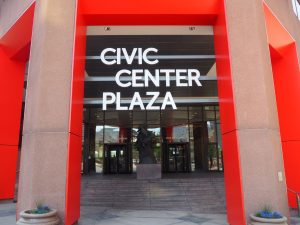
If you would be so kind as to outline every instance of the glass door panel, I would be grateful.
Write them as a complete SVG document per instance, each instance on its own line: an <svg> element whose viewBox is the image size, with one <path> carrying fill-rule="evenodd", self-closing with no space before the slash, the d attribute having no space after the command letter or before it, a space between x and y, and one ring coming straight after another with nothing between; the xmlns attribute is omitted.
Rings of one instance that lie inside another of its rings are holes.
<svg viewBox="0 0 300 225"><path fill-rule="evenodd" d="M166 144L164 151L163 151L166 156L162 157L164 158L163 164L164 163L163 167L165 172L188 172L190 171L190 167L189 152L188 143L169 143L171 144Z"/></svg>
<svg viewBox="0 0 300 225"><path fill-rule="evenodd" d="M116 144L110 145L112 144L106 144L105 147L104 171L105 174L130 173L130 166L131 166L130 162L130 158L128 152L128 146L125 144Z"/></svg>
<svg viewBox="0 0 300 225"><path fill-rule="evenodd" d="M128 166L126 154L126 150L121 147L119 147L118 156L118 173L126 173L128 170Z"/></svg>
<svg viewBox="0 0 300 225"><path fill-rule="evenodd" d="M168 156L168 172L175 172L176 170L176 147L169 147L168 152L169 153Z"/></svg>
<svg viewBox="0 0 300 225"><path fill-rule="evenodd" d="M117 165L118 165L117 160L118 162L117 157L117 149L110 149L109 152L109 173L116 173L118 172Z"/></svg>
<svg viewBox="0 0 300 225"><path fill-rule="evenodd" d="M184 146L180 145L177 145L176 148L176 157L177 171L180 172L184 172L185 170L185 150Z"/></svg>
<svg viewBox="0 0 300 225"><path fill-rule="evenodd" d="M209 168L208 169L212 171L213 170L219 170L219 164L218 166L219 156L218 151L216 145L217 144L209 144L208 147L208 164Z"/></svg>

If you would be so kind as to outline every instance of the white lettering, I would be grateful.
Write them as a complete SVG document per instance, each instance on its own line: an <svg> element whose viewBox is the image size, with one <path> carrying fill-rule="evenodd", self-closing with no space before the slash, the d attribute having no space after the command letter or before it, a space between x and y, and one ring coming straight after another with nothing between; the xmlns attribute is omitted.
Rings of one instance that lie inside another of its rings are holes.
<svg viewBox="0 0 300 225"><path fill-rule="evenodd" d="M120 65L121 63L121 49L119 48L117 48L117 65Z"/></svg>
<svg viewBox="0 0 300 225"><path fill-rule="evenodd" d="M186 83L181 83L181 80L187 80L187 76L182 76L181 73L185 73L188 71L185 69L180 69L176 70L176 86L181 87L185 87L189 85Z"/></svg>
<svg viewBox="0 0 300 225"><path fill-rule="evenodd" d="M130 105L129 110L133 110L134 106L139 106L141 110L145 110L145 108L143 104L142 100L139 93L137 92L135 92Z"/></svg>
<svg viewBox="0 0 300 225"><path fill-rule="evenodd" d="M193 85L202 86L200 81L201 75L199 70L195 69L153 69L122 69L117 72L115 76L115 81L118 86L122 88L127 88L131 87L136 88L144 87L149 88L149 86L160 87L162 83L167 87L171 87L171 82L175 84L176 82L176 87L192 87ZM130 104L125 104L121 105L121 92L111 93L113 92L103 92L103 100L102 109L107 110L108 105L116 104L116 110L132 110L136 107L138 107L142 110L158 110L160 109L164 110L168 106L172 107L172 109L177 109L173 96L168 90L164 97L161 106L156 103L160 95L160 92L147 91L146 93L147 99L142 99L139 92L135 92L131 100ZM132 51L129 51L125 48L106 48L101 52L100 57L101 61L106 65L110 65L126 63L127 65L138 64L140 65L144 63L151 65L158 64L159 62L154 53L159 53L156 48L151 47L146 49L140 48L132 48ZM148 101L148 103L145 108L144 103Z"/></svg>
<svg viewBox="0 0 300 225"><path fill-rule="evenodd" d="M165 109L167 105L171 105L173 109L177 109L177 107L172 96L170 92L166 92L165 99L164 97L163 103L161 109L163 110Z"/></svg>
<svg viewBox="0 0 300 225"><path fill-rule="evenodd" d="M153 65L158 63L158 60L156 59L152 61L149 60L147 56L147 55L149 52L153 52L157 53L159 51L155 48L147 48L143 53L143 58L144 62L146 62L148 64Z"/></svg>
<svg viewBox="0 0 300 225"><path fill-rule="evenodd" d="M148 56L149 52L153 52L157 53L159 51L155 48L148 48L144 50L141 48L133 48L132 52L129 54L126 48L115 48L117 49L111 48L106 48L101 52L100 57L101 61L105 64L108 65L113 65L115 64L120 65L123 58L129 66L132 64L135 58L137 58L138 63L140 66L144 62L150 65L153 65L159 63L158 59L150 60ZM108 61L106 55L109 52L116 53L108 57L113 60Z"/></svg>
<svg viewBox="0 0 300 225"><path fill-rule="evenodd" d="M111 48L108 48L104 49L101 53L100 57L102 62L107 65L112 65L116 63L116 60L108 61L105 59L105 56L107 52L111 52L115 53L116 51L115 49Z"/></svg>
<svg viewBox="0 0 300 225"><path fill-rule="evenodd" d="M120 81L120 76L125 73L129 75L131 74L131 71L125 69L121 69L123 70L118 71L115 77L115 80L117 84L121 87L127 87L131 86L131 82L123 83Z"/></svg>
<svg viewBox="0 0 300 225"><path fill-rule="evenodd" d="M151 100L149 102L146 107L147 110L159 110L159 106L153 106L153 105L159 96L161 94L158 92L146 92L146 95L151 96L151 95L153 96Z"/></svg>
<svg viewBox="0 0 300 225"><path fill-rule="evenodd" d="M128 107L126 106L121 106L121 99L120 92L117 92L116 95L116 110L128 110Z"/></svg>
<svg viewBox="0 0 300 225"><path fill-rule="evenodd" d="M194 80L197 85L198 86L202 86L201 82L199 81L200 77L200 73L199 70L195 69L189 69L188 72L188 78L189 86L193 86L192 81ZM195 75L192 74L194 73Z"/></svg>
<svg viewBox="0 0 300 225"><path fill-rule="evenodd" d="M144 74L145 78L145 87L149 87L149 79L151 80L154 85L154 86L159 87L160 85L159 70L155 70L155 77L151 74L149 70L145 70Z"/></svg>
<svg viewBox="0 0 300 225"><path fill-rule="evenodd" d="M170 73L175 73L175 69L161 69L160 71L161 73L165 73L166 85L166 87L170 87Z"/></svg>
<svg viewBox="0 0 300 225"><path fill-rule="evenodd" d="M107 110L107 106L108 104L112 104L116 101L116 97L114 93L110 92L104 92L103 95L103 101L102 108L103 110ZM110 99L107 98L110 97Z"/></svg>
<svg viewBox="0 0 300 225"><path fill-rule="evenodd" d="M138 81L143 81L143 76L139 76L136 74L143 73L143 70L139 69L135 69L133 70L132 71L132 87L142 87L145 85L142 83L138 83Z"/></svg>
<svg viewBox="0 0 300 225"><path fill-rule="evenodd" d="M134 48L133 51L132 51L130 56L129 56L127 51L126 48L122 48L122 51L124 55L126 61L128 65L131 65L133 61L137 51L137 48Z"/></svg>
<svg viewBox="0 0 300 225"><path fill-rule="evenodd" d="M138 48L138 63L140 66L143 62L143 59L142 54L143 56L142 48Z"/></svg>

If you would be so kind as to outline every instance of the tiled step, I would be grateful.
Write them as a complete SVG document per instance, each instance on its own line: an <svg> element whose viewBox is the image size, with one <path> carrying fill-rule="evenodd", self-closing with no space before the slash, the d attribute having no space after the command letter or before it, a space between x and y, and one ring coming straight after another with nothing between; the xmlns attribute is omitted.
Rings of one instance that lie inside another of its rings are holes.
<svg viewBox="0 0 300 225"><path fill-rule="evenodd" d="M226 207L224 189L224 180L221 176L216 176L193 178L170 178L158 180L152 180L148 181L142 180L136 180L132 176L127 179L121 178L118 179L114 177L110 176L113 179L108 179L104 176L86 176L82 178L81 205L86 206L99 206L109 208L126 209L130 210L136 209L147 210L151 209L160 210L170 210L191 211L199 213L226 213Z"/></svg>

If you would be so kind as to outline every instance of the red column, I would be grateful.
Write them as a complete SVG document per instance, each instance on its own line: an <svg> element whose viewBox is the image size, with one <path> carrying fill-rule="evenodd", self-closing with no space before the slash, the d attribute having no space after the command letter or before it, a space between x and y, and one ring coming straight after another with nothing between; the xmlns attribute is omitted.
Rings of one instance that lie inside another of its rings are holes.
<svg viewBox="0 0 300 225"><path fill-rule="evenodd" d="M166 127L166 133L167 141L168 143L172 143L173 141L173 126L169 127Z"/></svg>
<svg viewBox="0 0 300 225"><path fill-rule="evenodd" d="M16 176L17 164L18 151L19 137L23 90L25 67L25 63L11 60L0 45L0 199L10 199L14 198L14 193Z"/></svg>
<svg viewBox="0 0 300 225"><path fill-rule="evenodd" d="M220 110L221 125L223 149L225 187L226 195L226 200L228 223L234 225L238 224L239 225L246 224L245 206L242 182L242 176L240 156L240 151L238 142L237 121L236 123L235 104L233 94L233 85L229 49L229 45L227 29L226 14L223 0L220 9L220 13L214 27L214 33L216 60L218 83L218 90Z"/></svg>
<svg viewBox="0 0 300 225"><path fill-rule="evenodd" d="M34 10L35 4L33 3L7 32L4 36L0 38L0 199L10 199L14 197L15 180L16 176L18 152L19 137L21 114L23 91L25 70L26 62L28 61L33 21Z"/></svg>
<svg viewBox="0 0 300 225"><path fill-rule="evenodd" d="M66 190L65 219L65 224L70 225L79 220L80 214L80 198L81 176L81 167L82 145L82 132L83 110L84 88L85 55L86 43L86 28L81 13L77 10L74 45L72 84L70 108L69 140L67 165Z"/></svg>
<svg viewBox="0 0 300 225"><path fill-rule="evenodd" d="M120 128L119 131L119 143L125 143L125 139L127 139L127 128Z"/></svg>

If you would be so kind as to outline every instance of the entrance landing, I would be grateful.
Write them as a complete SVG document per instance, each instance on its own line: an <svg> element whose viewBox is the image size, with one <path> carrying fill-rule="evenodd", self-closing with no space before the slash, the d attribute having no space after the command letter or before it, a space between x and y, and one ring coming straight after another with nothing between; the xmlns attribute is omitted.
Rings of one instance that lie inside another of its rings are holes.
<svg viewBox="0 0 300 225"><path fill-rule="evenodd" d="M81 218L78 225L156 225L194 225L198 224L209 225L227 225L226 218L226 214L197 214L188 212L180 211L150 210L116 210L118 209L104 210L105 209L100 210L96 207L84 207L81 213Z"/></svg>
<svg viewBox="0 0 300 225"><path fill-rule="evenodd" d="M224 184L224 179L222 174L216 173L192 173L188 174L171 174L165 175L163 179L157 180L135 180L135 174L129 175L117 175L109 176L97 175L83 176L82 179L81 205L85 207L101 207L109 209L134 210L155 210L178 211L187 211L193 213L226 214L226 210Z"/></svg>

